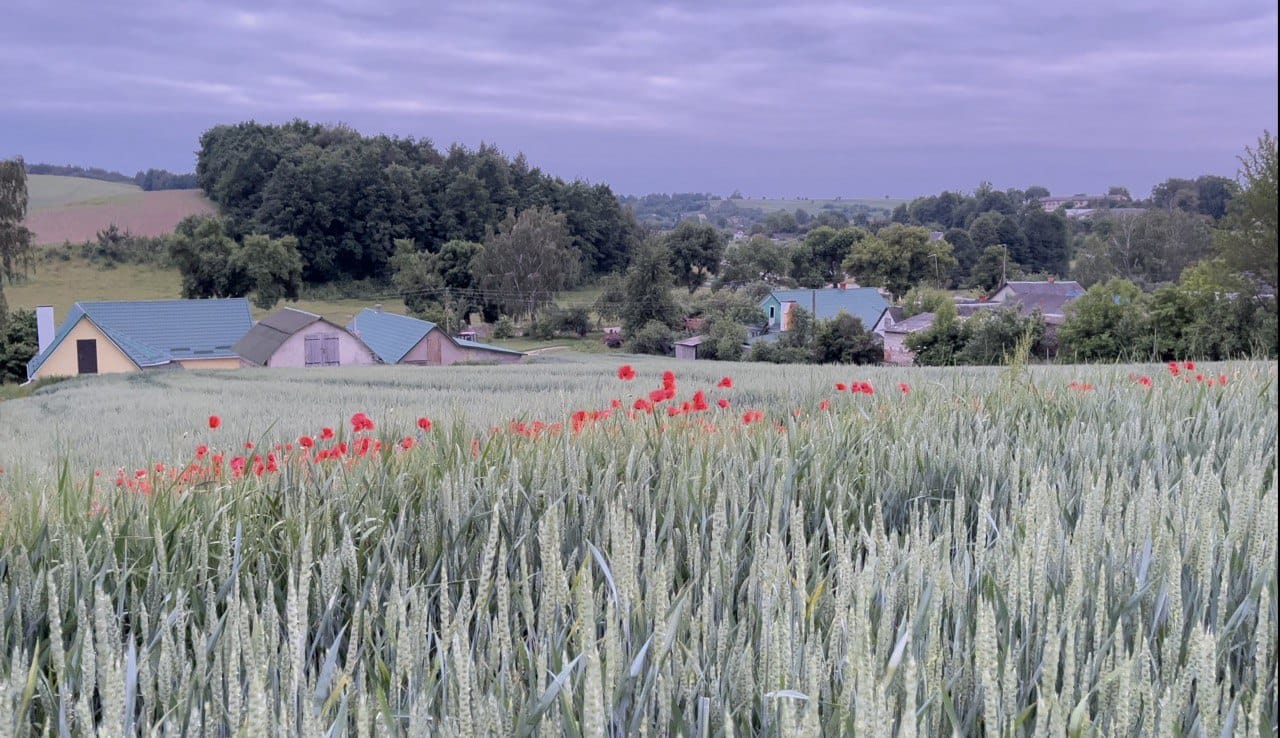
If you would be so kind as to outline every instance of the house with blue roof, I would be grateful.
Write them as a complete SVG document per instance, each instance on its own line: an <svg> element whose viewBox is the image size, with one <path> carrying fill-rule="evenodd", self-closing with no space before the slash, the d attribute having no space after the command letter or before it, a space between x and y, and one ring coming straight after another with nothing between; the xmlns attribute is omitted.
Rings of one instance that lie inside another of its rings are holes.
<svg viewBox="0 0 1280 738"><path fill-rule="evenodd" d="M846 287L842 285L830 288L777 290L764 297L760 305L767 319L766 330L757 338L761 340L776 340L776 334L790 329L792 310L798 307L813 314L815 320L829 320L844 312L860 320L866 330L881 333L889 320L888 313L891 304L876 288L864 287Z"/></svg>
<svg viewBox="0 0 1280 738"><path fill-rule="evenodd" d="M379 308L367 308L359 312L346 328L366 344L383 364L449 365L461 362L512 363L519 361L525 355L520 352L451 336L437 324L406 316L383 311Z"/></svg>
<svg viewBox="0 0 1280 738"><path fill-rule="evenodd" d="M158 369L223 369L240 367L240 360L233 347L253 326L249 303L243 298L216 299L102 302L77 302L55 333L51 307L43 306L37 309L39 353L27 364L27 379L113 373L124 373Z"/></svg>

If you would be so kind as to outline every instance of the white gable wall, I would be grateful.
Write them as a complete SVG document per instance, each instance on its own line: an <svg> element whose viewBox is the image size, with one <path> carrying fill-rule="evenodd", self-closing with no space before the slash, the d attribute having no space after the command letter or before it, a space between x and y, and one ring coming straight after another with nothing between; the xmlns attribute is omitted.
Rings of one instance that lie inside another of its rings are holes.
<svg viewBox="0 0 1280 738"><path fill-rule="evenodd" d="M376 360L371 350L349 332L325 321L317 321L294 334L278 348L268 361L267 366L277 368L306 367L306 337L311 336L337 336L339 348L339 365L375 365Z"/></svg>

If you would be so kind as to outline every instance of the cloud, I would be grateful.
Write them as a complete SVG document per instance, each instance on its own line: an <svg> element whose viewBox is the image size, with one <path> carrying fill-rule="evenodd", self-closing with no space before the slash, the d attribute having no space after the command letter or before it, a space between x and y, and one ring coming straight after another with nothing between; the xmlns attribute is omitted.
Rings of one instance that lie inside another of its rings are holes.
<svg viewBox="0 0 1280 738"><path fill-rule="evenodd" d="M454 116L484 126L522 124L555 132L569 145L580 132L674 137L701 145L778 150L859 146L1056 146L1086 142L1176 151L1209 143L1237 149L1266 127L1276 128L1276 7L1258 0L1189 4L1084 0L1066 5L1027 1L974 5L933 0L915 4L810 0L797 4L719 0L621 5L592 2L503 2L386 0L130 2L16 0L0 33L0 80L18 108L30 111L88 109L139 116L196 112L228 119L286 117Z"/></svg>

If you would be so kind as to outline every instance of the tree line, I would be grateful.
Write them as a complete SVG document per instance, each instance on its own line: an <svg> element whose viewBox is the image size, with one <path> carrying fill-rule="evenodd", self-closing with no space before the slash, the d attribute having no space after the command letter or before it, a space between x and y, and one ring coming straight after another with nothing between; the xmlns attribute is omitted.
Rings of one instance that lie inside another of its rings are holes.
<svg viewBox="0 0 1280 738"><path fill-rule="evenodd" d="M192 189L197 187L195 173L178 174L162 169L150 168L144 171L140 171L131 177L115 171L92 167L84 167L73 165L56 165L40 163L25 165L26 173L31 174L66 176L135 185L145 191Z"/></svg>
<svg viewBox="0 0 1280 738"><path fill-rule="evenodd" d="M273 238L296 237L304 283L312 285L363 279L387 279L397 253L407 249L435 256L450 242L483 243L502 228L503 222L528 210L542 210L562 217L572 269L571 283L624 267L635 238L636 225L607 185L564 181L530 165L522 154L508 160L495 146L483 145L473 151L457 144L442 152L428 140L377 135L367 137L349 128L296 121L279 126L251 122L215 126L201 136L196 171L198 185L225 213L227 234L236 239L255 232Z"/></svg>

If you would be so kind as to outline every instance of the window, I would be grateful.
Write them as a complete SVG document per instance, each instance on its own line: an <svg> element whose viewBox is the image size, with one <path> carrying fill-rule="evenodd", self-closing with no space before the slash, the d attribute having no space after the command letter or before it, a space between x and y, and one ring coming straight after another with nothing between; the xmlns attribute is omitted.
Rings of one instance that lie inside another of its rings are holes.
<svg viewBox="0 0 1280 738"><path fill-rule="evenodd" d="M305 366L338 366L340 362L339 346L340 342L339 335L313 335L305 337L304 346L305 351L304 356Z"/></svg>

